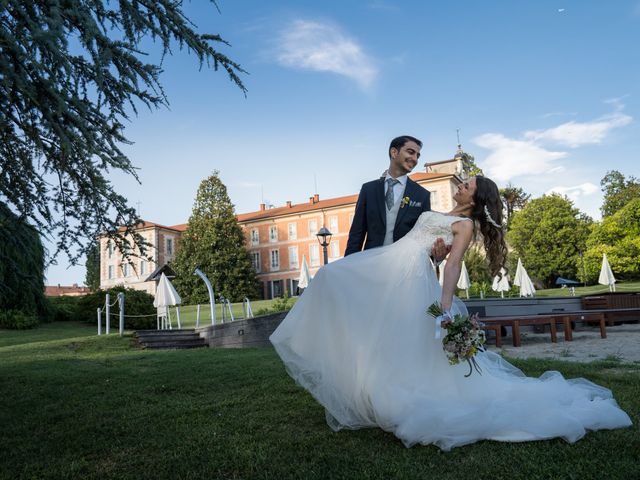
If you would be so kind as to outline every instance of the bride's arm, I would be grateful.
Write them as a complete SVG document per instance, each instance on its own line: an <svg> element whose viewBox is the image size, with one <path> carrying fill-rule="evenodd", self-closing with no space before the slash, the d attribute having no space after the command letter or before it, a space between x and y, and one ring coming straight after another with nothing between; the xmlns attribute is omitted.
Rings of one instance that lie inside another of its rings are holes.
<svg viewBox="0 0 640 480"><path fill-rule="evenodd" d="M445 266L441 303L443 310L447 311L451 308L453 295L460 275L462 260L465 253L471 241L473 234L473 223L470 221L459 221L452 225L453 238L451 250Z"/></svg>

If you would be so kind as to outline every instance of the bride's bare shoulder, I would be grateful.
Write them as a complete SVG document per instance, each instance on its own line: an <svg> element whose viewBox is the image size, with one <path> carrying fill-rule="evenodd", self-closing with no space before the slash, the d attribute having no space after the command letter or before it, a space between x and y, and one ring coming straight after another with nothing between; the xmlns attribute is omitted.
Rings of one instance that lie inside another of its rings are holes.
<svg viewBox="0 0 640 480"><path fill-rule="evenodd" d="M457 233L465 233L473 231L473 222L470 218L462 217L457 217L453 221L451 225L452 230L454 234Z"/></svg>

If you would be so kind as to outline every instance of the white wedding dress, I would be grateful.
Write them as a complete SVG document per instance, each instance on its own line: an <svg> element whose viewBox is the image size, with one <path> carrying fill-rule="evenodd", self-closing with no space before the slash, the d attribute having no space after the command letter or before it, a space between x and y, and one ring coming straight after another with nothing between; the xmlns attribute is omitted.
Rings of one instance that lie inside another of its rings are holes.
<svg viewBox="0 0 640 480"><path fill-rule="evenodd" d="M559 437L574 443L589 430L610 429L632 425L629 416L619 408L610 391L584 379L565 380L559 372L547 372L539 378L529 378L494 352L486 352L475 355L483 374L475 372L468 378L468 364L449 365L440 340L434 338L434 319L426 314L427 306L441 298L441 289L429 259L429 250L436 238L442 237L448 245L452 239L451 224L463 219L425 211L408 235L394 244L354 254L321 268L299 300L270 338L290 375L326 408L328 425L335 430L377 426L393 433L408 447L417 443L434 444L444 450L485 439L515 442ZM463 302L454 299L453 312L466 312Z"/></svg>

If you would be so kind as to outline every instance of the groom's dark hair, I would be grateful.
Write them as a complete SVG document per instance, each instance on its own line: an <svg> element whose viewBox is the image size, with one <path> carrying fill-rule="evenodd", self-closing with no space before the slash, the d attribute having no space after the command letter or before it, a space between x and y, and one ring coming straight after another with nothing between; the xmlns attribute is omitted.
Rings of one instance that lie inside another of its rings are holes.
<svg viewBox="0 0 640 480"><path fill-rule="evenodd" d="M400 150L407 142L412 141L422 148L422 142L418 139L412 136L405 135L394 138L389 145L389 154L392 147L396 149L396 150Z"/></svg>

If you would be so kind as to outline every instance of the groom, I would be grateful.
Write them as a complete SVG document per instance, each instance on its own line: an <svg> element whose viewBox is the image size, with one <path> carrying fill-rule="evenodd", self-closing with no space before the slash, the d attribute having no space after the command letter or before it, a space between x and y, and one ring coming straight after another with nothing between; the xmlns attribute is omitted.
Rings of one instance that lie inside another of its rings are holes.
<svg viewBox="0 0 640 480"><path fill-rule="evenodd" d="M422 213L430 210L430 192L408 178L408 174L414 169L420 156L422 142L416 138L405 135L392 139L389 148L390 165L385 175L376 180L363 184L357 202L353 220L349 233L345 256L367 249L391 244L404 236L411 230ZM438 238L431 249L436 261L442 261L448 252L443 240Z"/></svg>

